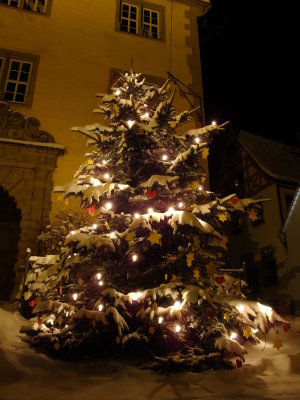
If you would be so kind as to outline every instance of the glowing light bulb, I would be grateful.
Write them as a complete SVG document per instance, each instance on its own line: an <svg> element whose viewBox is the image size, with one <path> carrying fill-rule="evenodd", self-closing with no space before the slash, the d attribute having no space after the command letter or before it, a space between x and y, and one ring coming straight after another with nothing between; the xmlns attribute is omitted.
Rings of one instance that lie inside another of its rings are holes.
<svg viewBox="0 0 300 400"><path fill-rule="evenodd" d="M76 293L73 294L73 299L76 301L78 297L78 294Z"/></svg>
<svg viewBox="0 0 300 400"><path fill-rule="evenodd" d="M92 178L92 183L94 187L99 186L101 184L100 180Z"/></svg>
<svg viewBox="0 0 300 400"><path fill-rule="evenodd" d="M68 328L68 325L66 323L65 328Z"/></svg>
<svg viewBox="0 0 300 400"><path fill-rule="evenodd" d="M102 273L97 273L97 279L100 280L102 275L100 274Z"/></svg>
<svg viewBox="0 0 300 400"><path fill-rule="evenodd" d="M139 213L135 213L134 216L136 219L140 217L140 214Z"/></svg>
<svg viewBox="0 0 300 400"><path fill-rule="evenodd" d="M163 162L164 161L168 160L168 157L165 153L162 157Z"/></svg>
<svg viewBox="0 0 300 400"><path fill-rule="evenodd" d="M115 95L118 96L119 96L121 92L120 91L118 88L115 92Z"/></svg>
<svg viewBox="0 0 300 400"><path fill-rule="evenodd" d="M66 311L66 315L68 318L69 315L69 311Z"/></svg>
<svg viewBox="0 0 300 400"><path fill-rule="evenodd" d="M130 87L127 85L126 88L127 89Z"/></svg>
<svg viewBox="0 0 300 400"><path fill-rule="evenodd" d="M237 333L236 332L232 332L230 336L231 341L232 340L237 338Z"/></svg>
<svg viewBox="0 0 300 400"><path fill-rule="evenodd" d="M115 232L111 232L109 236L111 236L109 237L113 239L117 237L116 236Z"/></svg>
<svg viewBox="0 0 300 400"><path fill-rule="evenodd" d="M99 283L99 286L103 286L103 281L99 281L98 285Z"/></svg>
<svg viewBox="0 0 300 400"><path fill-rule="evenodd" d="M107 173L105 173L104 176L105 179L109 179L110 175Z"/></svg>
<svg viewBox="0 0 300 400"><path fill-rule="evenodd" d="M127 71L125 74L125 77L129 76L128 75Z"/></svg>
<svg viewBox="0 0 300 400"><path fill-rule="evenodd" d="M129 128L130 130L134 124L134 121L133 120L129 120L128 119L127 124Z"/></svg>
<svg viewBox="0 0 300 400"><path fill-rule="evenodd" d="M174 208L173 207L169 207L168 211L171 213L175 212L174 211Z"/></svg>
<svg viewBox="0 0 300 400"><path fill-rule="evenodd" d="M201 191L203 190L203 186L201 185L199 185L198 190Z"/></svg>
<svg viewBox="0 0 300 400"><path fill-rule="evenodd" d="M178 334L181 330L181 329L180 325L177 324L175 327L175 330Z"/></svg>
<svg viewBox="0 0 300 400"><path fill-rule="evenodd" d="M104 165L108 162L105 160L106 159L102 160L102 164Z"/></svg>
<svg viewBox="0 0 300 400"><path fill-rule="evenodd" d="M176 310L180 310L182 306L182 304L178 301L176 301L173 306L173 309Z"/></svg>
<svg viewBox="0 0 300 400"><path fill-rule="evenodd" d="M54 323L53 319L49 319L48 322L49 323L52 325L54 325Z"/></svg>
<svg viewBox="0 0 300 400"><path fill-rule="evenodd" d="M258 329L254 329L253 332L256 333L258 332Z"/></svg>
<svg viewBox="0 0 300 400"><path fill-rule="evenodd" d="M103 306L101 303L98 307L99 311L101 312L103 310Z"/></svg>
<svg viewBox="0 0 300 400"><path fill-rule="evenodd" d="M195 141L197 144L200 142L200 138L198 137L197 138L196 136Z"/></svg>
<svg viewBox="0 0 300 400"><path fill-rule="evenodd" d="M111 202L107 202L105 205L105 208L108 210L112 209L112 203Z"/></svg>
<svg viewBox="0 0 300 400"><path fill-rule="evenodd" d="M75 234L75 231L72 231L70 232L72 236L73 235Z"/></svg>
<svg viewBox="0 0 300 400"><path fill-rule="evenodd" d="M138 257L135 253L133 256L132 254L132 261L135 262L137 261Z"/></svg>
<svg viewBox="0 0 300 400"><path fill-rule="evenodd" d="M215 126L216 125L216 121L212 121L211 125Z"/></svg>
<svg viewBox="0 0 300 400"><path fill-rule="evenodd" d="M145 102L144 107L147 107L147 104Z"/></svg>
<svg viewBox="0 0 300 400"><path fill-rule="evenodd" d="M262 312L268 316L270 318L271 315L273 310L272 309L271 307L263 305L264 304L258 303L257 303L260 310Z"/></svg>
<svg viewBox="0 0 300 400"><path fill-rule="evenodd" d="M245 306L241 304L242 305L237 305L236 307L240 313L245 309Z"/></svg>
<svg viewBox="0 0 300 400"><path fill-rule="evenodd" d="M148 214L150 214L150 216L153 212L153 208L149 208L148 210Z"/></svg>
<svg viewBox="0 0 300 400"><path fill-rule="evenodd" d="M158 319L158 323L161 324L163 320L163 317L159 317Z"/></svg>
<svg viewBox="0 0 300 400"><path fill-rule="evenodd" d="M143 117L148 118L149 117L149 113L147 111L144 115L143 113Z"/></svg>
<svg viewBox="0 0 300 400"><path fill-rule="evenodd" d="M184 204L183 202L179 202L178 207L181 208L185 205Z"/></svg>
<svg viewBox="0 0 300 400"><path fill-rule="evenodd" d="M133 301L137 301L142 295L142 293L140 292L133 292L135 293L131 293L130 296L131 297Z"/></svg>
<svg viewBox="0 0 300 400"><path fill-rule="evenodd" d="M94 230L97 229L97 224L93 224L93 228Z"/></svg>

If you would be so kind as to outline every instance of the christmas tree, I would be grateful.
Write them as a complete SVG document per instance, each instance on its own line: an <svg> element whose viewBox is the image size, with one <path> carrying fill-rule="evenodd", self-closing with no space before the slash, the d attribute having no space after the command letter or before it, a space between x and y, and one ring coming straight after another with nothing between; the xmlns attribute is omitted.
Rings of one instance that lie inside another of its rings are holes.
<svg viewBox="0 0 300 400"><path fill-rule="evenodd" d="M176 114L173 104L174 96L168 81L161 87L149 84L141 76L132 72L120 74L109 95L102 95L98 112L104 114L108 127L98 123L72 129L86 136L91 150L70 184L55 189L66 196L79 196L84 210L96 218L96 223L69 232L58 255L30 258L32 268L27 275L21 305L23 314L32 318L28 326L23 328L29 335L32 345L53 356L69 359L78 357L134 354L136 358L147 360L171 369L185 368L199 370L230 365L234 356L239 367L244 360L245 342L253 344L258 341L259 332L266 332L280 322L284 322L271 308L254 301L248 301L242 293L243 282L227 273L223 259L228 239L223 230L233 214L247 214L254 219L259 213L259 200L240 199L234 194L223 198L205 189L206 177L202 162L207 158L212 134L224 130L224 125L215 124L178 133L178 127L192 119L193 110Z"/></svg>

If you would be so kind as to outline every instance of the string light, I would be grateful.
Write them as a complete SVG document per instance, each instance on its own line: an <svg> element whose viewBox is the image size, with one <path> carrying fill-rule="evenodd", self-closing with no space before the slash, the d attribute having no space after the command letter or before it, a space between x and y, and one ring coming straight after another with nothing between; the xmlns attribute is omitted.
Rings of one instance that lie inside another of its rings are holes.
<svg viewBox="0 0 300 400"><path fill-rule="evenodd" d="M169 207L168 211L171 213L175 212L174 211L174 208L173 207Z"/></svg>
<svg viewBox="0 0 300 400"><path fill-rule="evenodd" d="M253 332L256 334L258 331L258 329L254 329Z"/></svg>
<svg viewBox="0 0 300 400"><path fill-rule="evenodd" d="M54 323L53 319L49 319L48 322L49 323L52 325L54 325Z"/></svg>
<svg viewBox="0 0 300 400"><path fill-rule="evenodd" d="M216 125L216 121L213 120L211 124L214 126Z"/></svg>
<svg viewBox="0 0 300 400"><path fill-rule="evenodd" d="M138 257L135 253L133 256L132 254L132 261L135 262L137 261Z"/></svg>
<svg viewBox="0 0 300 400"><path fill-rule="evenodd" d="M242 305L237 305L236 307L241 314L242 310L243 312L245 308L245 306L241 304Z"/></svg>
<svg viewBox="0 0 300 400"><path fill-rule="evenodd" d="M183 202L179 202L178 207L181 208L185 205L184 204Z"/></svg>
<svg viewBox="0 0 300 400"><path fill-rule="evenodd" d="M176 301L173 306L172 305L173 310L180 310L182 308L182 304L178 301Z"/></svg>
<svg viewBox="0 0 300 400"><path fill-rule="evenodd" d="M104 165L108 162L105 160L106 159L102 160L102 164Z"/></svg>
<svg viewBox="0 0 300 400"><path fill-rule="evenodd" d="M102 275L100 274L102 273L97 273L97 275L96 275L98 280L100 280Z"/></svg>
<svg viewBox="0 0 300 400"><path fill-rule="evenodd" d="M165 153L162 157L163 162L164 161L168 160L168 157Z"/></svg>
<svg viewBox="0 0 300 400"><path fill-rule="evenodd" d="M94 187L99 186L101 184L100 180L92 178L92 183Z"/></svg>
<svg viewBox="0 0 300 400"><path fill-rule="evenodd" d="M73 299L76 301L78 297L78 294L76 293L73 294Z"/></svg>
<svg viewBox="0 0 300 400"><path fill-rule="evenodd" d="M116 236L115 232L111 232L109 236L111 236L109 237L113 239L117 237Z"/></svg>
<svg viewBox="0 0 300 400"><path fill-rule="evenodd" d="M111 202L107 202L105 205L105 208L108 210L112 209L112 203Z"/></svg>
<svg viewBox="0 0 300 400"><path fill-rule="evenodd" d="M99 304L98 308L100 312L103 310L103 305L101 304Z"/></svg>
<svg viewBox="0 0 300 400"><path fill-rule="evenodd" d="M273 310L272 309L271 307L263 305L264 304L258 303L257 303L260 310L260 311L264 313L270 318L271 315Z"/></svg>
<svg viewBox="0 0 300 400"><path fill-rule="evenodd" d="M109 179L109 177L110 177L108 173L105 173L104 176L105 179Z"/></svg>
<svg viewBox="0 0 300 400"><path fill-rule="evenodd" d="M196 136L195 141L197 144L200 142L200 138L198 137L197 138Z"/></svg>
<svg viewBox="0 0 300 400"><path fill-rule="evenodd" d="M71 235L74 235L75 233L75 231L71 231Z"/></svg>
<svg viewBox="0 0 300 400"><path fill-rule="evenodd" d="M103 281L100 281L98 282L99 286L103 286Z"/></svg>
<svg viewBox="0 0 300 400"><path fill-rule="evenodd" d="M142 293L140 292L133 292L135 293L131 293L129 294L133 301L137 301L142 295Z"/></svg>
<svg viewBox="0 0 300 400"><path fill-rule="evenodd" d="M237 338L237 333L236 332L232 332L230 336L231 341L232 340Z"/></svg>
<svg viewBox="0 0 300 400"><path fill-rule="evenodd" d="M140 217L140 214L139 213L135 213L134 216L136 219Z"/></svg>
<svg viewBox="0 0 300 400"><path fill-rule="evenodd" d="M145 114L144 113L142 117L147 118L149 117L149 113L147 111Z"/></svg>
<svg viewBox="0 0 300 400"><path fill-rule="evenodd" d="M153 212L153 208L149 208L148 210L148 214L150 214L150 216Z"/></svg>
<svg viewBox="0 0 300 400"><path fill-rule="evenodd" d="M203 191L203 186L201 185L199 185L198 189L199 191Z"/></svg>
<svg viewBox="0 0 300 400"><path fill-rule="evenodd" d="M177 324L175 327L175 330L178 334L181 330L181 326Z"/></svg>
<svg viewBox="0 0 300 400"><path fill-rule="evenodd" d="M66 323L65 328L68 328L68 325Z"/></svg>
<svg viewBox="0 0 300 400"><path fill-rule="evenodd" d="M163 317L159 317L158 319L158 323L161 324L163 321Z"/></svg>
<svg viewBox="0 0 300 400"><path fill-rule="evenodd" d="M128 119L127 124L129 128L130 130L134 124L134 121L133 120L129 120Z"/></svg>
<svg viewBox="0 0 300 400"><path fill-rule="evenodd" d="M120 91L118 88L115 92L115 95L118 96L119 96L121 92Z"/></svg>
<svg viewBox="0 0 300 400"><path fill-rule="evenodd" d="M69 315L69 311L66 311L66 315L68 318Z"/></svg>
<svg viewBox="0 0 300 400"><path fill-rule="evenodd" d="M93 228L94 230L97 229L97 224L93 224Z"/></svg>

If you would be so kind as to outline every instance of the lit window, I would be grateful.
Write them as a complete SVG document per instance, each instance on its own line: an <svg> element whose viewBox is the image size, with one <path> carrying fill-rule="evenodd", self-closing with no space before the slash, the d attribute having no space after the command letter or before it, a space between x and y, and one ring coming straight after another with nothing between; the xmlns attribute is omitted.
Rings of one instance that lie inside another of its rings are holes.
<svg viewBox="0 0 300 400"><path fill-rule="evenodd" d="M121 4L121 17L120 30L132 33L138 33L138 7L135 5L123 2Z"/></svg>
<svg viewBox="0 0 300 400"><path fill-rule="evenodd" d="M143 8L143 21L142 19L143 25L143 35L149 37L157 39L159 39L159 12L157 11L146 8Z"/></svg>
<svg viewBox="0 0 300 400"><path fill-rule="evenodd" d="M20 53L5 52L4 50L0 50L0 100L26 105L30 105L32 101L34 80L36 72L39 57Z"/></svg>

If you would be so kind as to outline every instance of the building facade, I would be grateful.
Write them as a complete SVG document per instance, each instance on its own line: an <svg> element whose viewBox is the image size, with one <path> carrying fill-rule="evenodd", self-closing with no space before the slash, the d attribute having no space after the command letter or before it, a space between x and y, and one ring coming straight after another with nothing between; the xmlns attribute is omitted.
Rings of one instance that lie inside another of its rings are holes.
<svg viewBox="0 0 300 400"><path fill-rule="evenodd" d="M41 211L35 219L35 224L29 235L22 238L22 246L18 245L18 257L15 266L24 263L26 243L35 252L35 240L47 220L50 210L54 213L60 206L52 190L53 186L64 184L72 179L73 175L83 160L86 140L80 134L70 131L71 126L79 126L99 121L99 117L91 113L97 106L96 94L108 92L117 71L131 69L144 74L149 81L159 84L166 80L168 71L199 95L195 97L179 91L175 102L177 110L190 109L187 99L195 106L200 105L200 117L195 125L203 123L202 84L197 23L197 17L203 15L210 6L208 0L156 0L150 1L124 0L95 0L75 2L70 0L0 0L0 100L6 102L14 111L26 119L33 115L41 124L41 128L52 135L56 144L52 148L57 159L57 167L47 179L43 179L43 202L37 206ZM11 132L4 134L5 147L9 139L12 155L15 151L15 160L20 152L21 143L17 134ZM10 187L3 178L0 187L6 192L12 201L16 200L14 193L10 191ZM22 237L22 220L26 211L20 209L22 201L16 201L16 207L20 212L20 234ZM31 146L32 152L49 151L51 146ZM7 168L5 157L0 160L0 167L4 175ZM34 142L34 136L25 140ZM44 203L49 205L44 210ZM13 165L14 155L10 161ZM3 154L8 150L3 149Z"/></svg>

